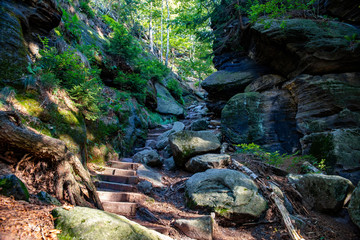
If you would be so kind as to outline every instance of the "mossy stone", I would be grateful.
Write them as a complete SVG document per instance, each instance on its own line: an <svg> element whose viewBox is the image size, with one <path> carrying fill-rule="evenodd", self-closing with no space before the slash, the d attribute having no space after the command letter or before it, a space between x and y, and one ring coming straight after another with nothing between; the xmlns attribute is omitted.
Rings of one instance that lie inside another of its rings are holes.
<svg viewBox="0 0 360 240"><path fill-rule="evenodd" d="M13 174L12 174L1 177L0 178L0 194L7 196L12 196L17 200L22 200L29 201L29 193L27 188L23 182Z"/></svg>

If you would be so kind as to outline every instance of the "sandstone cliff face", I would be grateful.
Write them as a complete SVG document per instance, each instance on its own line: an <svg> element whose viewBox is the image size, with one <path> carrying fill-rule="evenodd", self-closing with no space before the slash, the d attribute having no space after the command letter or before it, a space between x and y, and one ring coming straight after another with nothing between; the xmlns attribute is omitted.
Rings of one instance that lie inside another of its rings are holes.
<svg viewBox="0 0 360 240"><path fill-rule="evenodd" d="M29 0L25 1L17 0L4 0L0 2L0 43L1 47L0 52L0 78L12 82L19 78L27 65L27 57L29 60L29 53L28 49L32 47L34 43L38 42L38 35L42 36L46 34L60 23L62 12L58 7L55 0L48 0L44 1L38 0Z"/></svg>
<svg viewBox="0 0 360 240"><path fill-rule="evenodd" d="M335 21L324 21L297 18L285 20L285 28L280 27L280 20L267 20L263 23L252 24L240 33L240 37L223 45L230 46L240 45L242 50L227 47L221 52L216 52L214 62L219 71L209 77L202 83L202 87L209 93L209 108L221 115L223 136L229 141L236 144L253 142L262 145L270 150L290 153L298 150L304 154L311 154L320 159L325 158L331 171L347 177L356 183L359 179L360 155L359 157L360 143L359 131L360 127L360 29L351 24ZM349 21L356 22L353 5L350 9L344 9L348 4L343 4L342 11L334 8L335 1L327 1L325 10ZM239 78L236 82L234 76L249 76L249 69L266 69L266 71L258 71L250 77ZM241 67L241 62L252 62L251 68ZM222 41L223 36L219 35L217 41Z"/></svg>

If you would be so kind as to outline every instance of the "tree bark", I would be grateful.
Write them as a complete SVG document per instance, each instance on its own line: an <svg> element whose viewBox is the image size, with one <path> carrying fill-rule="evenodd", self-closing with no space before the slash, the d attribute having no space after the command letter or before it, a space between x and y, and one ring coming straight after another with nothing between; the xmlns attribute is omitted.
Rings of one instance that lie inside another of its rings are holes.
<svg viewBox="0 0 360 240"><path fill-rule="evenodd" d="M160 55L160 61L163 62L163 0L161 0L161 5L162 3L161 8L161 32L160 30L161 34L161 38L160 42L161 40Z"/></svg>
<svg viewBox="0 0 360 240"><path fill-rule="evenodd" d="M170 17L169 6L168 1L170 0L166 0L167 10L167 44L166 55L165 66L168 66L169 54L169 37L170 33L169 24Z"/></svg>
<svg viewBox="0 0 360 240"><path fill-rule="evenodd" d="M55 186L56 197L60 200L65 200L65 193L67 193L72 204L82 206L92 206L92 204L99 209L103 209L102 205L90 176L89 172L85 170L79 159L71 152L68 149L63 141L38 133L22 125L19 117L14 111L0 111L0 141L9 145L14 148L24 151L44 161L51 161L56 166L54 172L56 173ZM74 174L77 175L85 186L86 190L82 189L80 184L75 178Z"/></svg>
<svg viewBox="0 0 360 240"><path fill-rule="evenodd" d="M150 46L150 52L153 53L154 53L154 48L153 35L152 20L152 10L153 4L154 3L150 2L150 9L149 24L149 30Z"/></svg>

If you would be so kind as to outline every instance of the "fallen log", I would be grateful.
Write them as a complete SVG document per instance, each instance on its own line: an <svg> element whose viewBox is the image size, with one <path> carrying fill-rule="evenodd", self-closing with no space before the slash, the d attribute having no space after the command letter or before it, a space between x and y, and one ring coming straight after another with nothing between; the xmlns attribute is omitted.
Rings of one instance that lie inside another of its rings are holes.
<svg viewBox="0 0 360 240"><path fill-rule="evenodd" d="M81 162L73 153L69 151L67 147L63 141L36 132L29 128L22 125L20 118L14 111L0 111L0 141L5 144L29 154L43 161L48 161L52 163L54 167L53 170L55 174L55 189L56 197L60 200L64 200L66 195L69 197L70 201L73 205L86 206L90 207L94 206L100 209L103 209L102 205L96 191L96 189L91 179L89 172L85 170ZM80 178L80 181L76 181L75 174ZM24 157L22 161L28 160L29 158ZM81 184L86 185L84 190Z"/></svg>

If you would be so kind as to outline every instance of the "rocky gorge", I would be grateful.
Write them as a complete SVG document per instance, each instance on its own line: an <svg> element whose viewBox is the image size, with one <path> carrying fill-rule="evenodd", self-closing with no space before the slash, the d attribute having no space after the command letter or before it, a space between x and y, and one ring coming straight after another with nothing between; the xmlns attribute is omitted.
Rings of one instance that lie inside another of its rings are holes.
<svg viewBox="0 0 360 240"><path fill-rule="evenodd" d="M142 63L140 70L133 59L127 59L113 52L107 43L116 37L113 22L85 13L82 1L48 0L11 1L5 0L0 3L0 26L1 36L0 65L0 239L19 239L25 235L30 239L333 239L357 239L360 235L360 100L360 48L359 9L349 1L321 1L321 11L339 19L328 19L295 13L285 19L266 19L252 23L234 7L232 19L214 20L212 26L215 34L214 51L214 64L218 71L207 77L201 84L202 89L188 86L177 73L170 71L143 73L144 69L161 69L152 56L142 52L137 54L151 63L151 67ZM96 104L100 109L98 113L80 97L79 92L93 93L101 98ZM48 66L45 60L61 59L55 67L61 69L58 75L55 69L44 73ZM77 86L65 80L81 79L82 74L88 77ZM229 9L224 1L213 11ZM73 70L67 63L82 66ZM59 85L48 85L57 78ZM141 82L137 75L147 80ZM174 91L181 89L180 96ZM235 32L235 37L226 36Z"/></svg>

